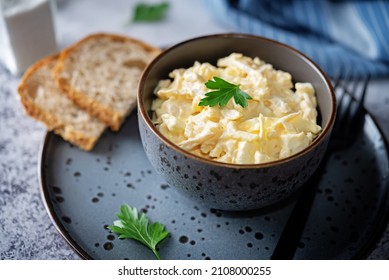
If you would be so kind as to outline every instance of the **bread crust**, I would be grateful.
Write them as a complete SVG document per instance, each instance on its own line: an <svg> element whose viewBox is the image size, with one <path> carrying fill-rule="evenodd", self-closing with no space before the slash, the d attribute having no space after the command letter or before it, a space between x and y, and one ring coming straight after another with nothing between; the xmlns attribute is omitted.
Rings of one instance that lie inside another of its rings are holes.
<svg viewBox="0 0 389 280"><path fill-rule="evenodd" d="M93 40L104 37L116 41L127 44L131 44L139 46L146 52L156 57L161 51L161 50L136 39L116 34L102 33L96 33L88 36L63 50L60 55L56 66L53 71L53 75L57 83L62 90L62 92L68 96L73 102L93 116L94 116L102 121L114 131L118 131L127 115L133 110L136 105L136 99L135 99L125 115L120 114L109 107L104 105L89 97L84 93L73 88L68 79L61 77L61 73L64 69L67 58L74 52L84 44L91 40ZM137 63L131 66L140 68L141 64ZM145 61L143 65L148 65Z"/></svg>
<svg viewBox="0 0 389 280"><path fill-rule="evenodd" d="M66 123L53 114L43 108L34 102L34 98L31 96L32 92L29 83L29 79L42 67L49 63L54 62L58 59L59 54L55 54L42 59L27 69L20 82L17 90L19 98L27 115L45 124L48 130L60 135L63 139L70 142L83 150L88 151L92 150L96 143L99 137L93 137L86 135L79 131L69 128Z"/></svg>

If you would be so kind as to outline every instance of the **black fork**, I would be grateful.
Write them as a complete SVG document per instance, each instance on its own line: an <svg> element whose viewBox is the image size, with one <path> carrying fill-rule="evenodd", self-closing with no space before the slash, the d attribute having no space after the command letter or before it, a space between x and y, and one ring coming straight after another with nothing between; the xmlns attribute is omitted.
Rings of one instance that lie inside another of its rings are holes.
<svg viewBox="0 0 389 280"><path fill-rule="evenodd" d="M332 153L339 150L345 149L351 146L361 129L363 123L364 115L363 105L370 77L370 75L360 80L353 79L351 75L344 76L341 74L335 79L334 88L337 95L337 116L334 125L332 134L327 151L322 162L313 176L308 180L297 201L291 213L287 223L273 252L271 259L293 259L296 250L300 239L308 218L317 189L321 179L322 174Z"/></svg>

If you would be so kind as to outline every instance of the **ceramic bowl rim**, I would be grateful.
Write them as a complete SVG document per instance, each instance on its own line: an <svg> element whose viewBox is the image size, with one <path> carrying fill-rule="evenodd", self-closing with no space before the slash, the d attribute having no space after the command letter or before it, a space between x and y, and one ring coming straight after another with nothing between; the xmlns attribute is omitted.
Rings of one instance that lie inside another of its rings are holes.
<svg viewBox="0 0 389 280"><path fill-rule="evenodd" d="M319 66L306 55L292 47L288 45L266 37L255 35L240 33L223 33L219 34L213 34L191 38L180 42L164 50L149 63L143 72L138 86L137 99L138 117L142 118L147 126L154 134L158 138L168 147L172 149L186 157L202 163L210 165L236 169L253 169L276 166L280 165L287 162L292 161L308 153L318 146L328 135L330 133L336 117L336 100L335 93L329 78ZM184 150L164 136L163 136L153 123L146 110L143 100L144 93L143 90L147 78L152 68L167 54L173 51L180 46L196 41L211 38L231 38L257 39L278 45L295 53L313 68L321 75L329 89L329 93L331 101L330 115L327 124L320 133L309 146L299 152L288 157L269 162L254 164L241 164L221 162L199 156Z"/></svg>

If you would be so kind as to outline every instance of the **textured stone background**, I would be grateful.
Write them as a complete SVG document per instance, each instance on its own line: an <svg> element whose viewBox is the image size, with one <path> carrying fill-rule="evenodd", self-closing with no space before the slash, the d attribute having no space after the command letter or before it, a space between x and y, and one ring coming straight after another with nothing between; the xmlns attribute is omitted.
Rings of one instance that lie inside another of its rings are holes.
<svg viewBox="0 0 389 280"><path fill-rule="evenodd" d="M37 167L39 151L46 129L40 124L25 116L17 98L16 89L19 79L10 75L1 66L0 71L0 259L78 259L77 255L68 247L51 222L45 210L40 196Z"/></svg>

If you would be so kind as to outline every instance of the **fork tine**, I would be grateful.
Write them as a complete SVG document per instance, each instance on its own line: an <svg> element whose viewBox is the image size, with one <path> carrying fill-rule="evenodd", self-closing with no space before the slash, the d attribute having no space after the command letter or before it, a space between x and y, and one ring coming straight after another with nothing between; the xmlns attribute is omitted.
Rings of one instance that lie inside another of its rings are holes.
<svg viewBox="0 0 389 280"><path fill-rule="evenodd" d="M354 137L359 130L363 122L360 118L363 118L362 109L367 90L367 88L370 78L370 74L363 79L355 79L349 72L346 78L341 80L338 84L336 90L338 94L337 117L334 125L333 132L337 137L332 137L332 142L335 149L340 148L345 142L349 142L347 139Z"/></svg>
<svg viewBox="0 0 389 280"><path fill-rule="evenodd" d="M344 72L342 68L339 71L339 72L335 78L334 83L333 81L333 86L335 93L339 91L336 90L338 89L342 79L344 79ZM337 109L339 108L339 104L341 103L343 98L343 94L339 97L337 96L336 100L337 105Z"/></svg>
<svg viewBox="0 0 389 280"><path fill-rule="evenodd" d="M337 115L335 123L333 129L333 133L337 134L343 129L345 117L344 117L346 113L347 115L350 109L351 103L351 102L346 103L346 102L347 96L346 98L347 92L346 85L350 83L352 78L352 72L348 71L346 74L340 73L336 81L335 80L334 90L335 90L337 94ZM347 104L346 108L345 106L344 108L345 104Z"/></svg>
<svg viewBox="0 0 389 280"><path fill-rule="evenodd" d="M358 110L363 106L364 100L366 95L367 89L371 76L369 73L364 80L363 83L363 87L362 91L361 96L359 99L359 101L357 109Z"/></svg>
<svg viewBox="0 0 389 280"><path fill-rule="evenodd" d="M362 111L369 81L370 79L370 75L369 75L365 77L361 83L354 83L360 85L361 85L361 90L358 90L361 92L359 98L357 95L357 90L356 86L355 89L352 93L356 101L349 103L355 103L354 106L355 109L353 111L347 119L347 129L348 129L350 133L358 131L359 127L362 123L362 121L360 120L363 116ZM357 125L354 124L359 124Z"/></svg>
<svg viewBox="0 0 389 280"><path fill-rule="evenodd" d="M344 100L346 95L349 94L346 99L349 99L347 103L347 105L344 109L340 106L339 106L340 112L339 118L340 120L339 122L341 126L344 126L347 121L350 118L346 117L351 114L351 108L353 103L351 99L351 96L356 93L355 92L357 88L358 84L356 80L353 78L352 71L350 71L346 79L345 79L341 82L341 86L343 91L343 97L342 99ZM338 105L343 105L344 104L340 104Z"/></svg>

